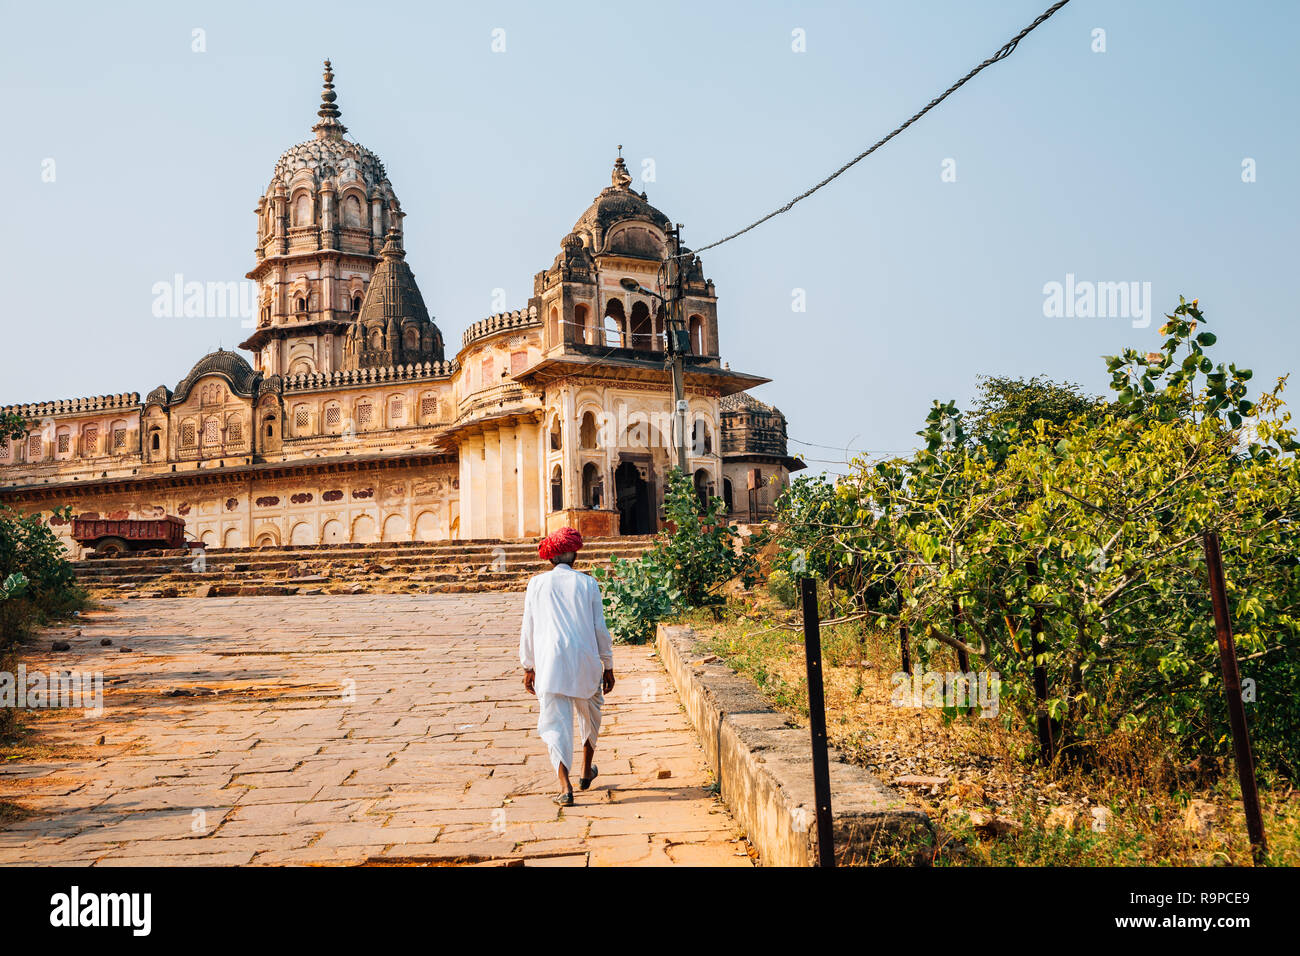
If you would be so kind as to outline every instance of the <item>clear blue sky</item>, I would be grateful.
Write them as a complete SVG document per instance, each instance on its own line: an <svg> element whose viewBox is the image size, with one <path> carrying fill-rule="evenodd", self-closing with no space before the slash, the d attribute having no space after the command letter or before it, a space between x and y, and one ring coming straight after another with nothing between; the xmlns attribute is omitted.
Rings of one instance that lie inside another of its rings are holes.
<svg viewBox="0 0 1300 956"><path fill-rule="evenodd" d="M642 187L698 247L781 204L899 123L1035 17L1047 0L890 3L439 4L273 3L36 4L5 2L0 33L0 173L7 188L0 219L5 344L0 404L173 386L204 351L243 340L238 320L154 318L151 287L179 272L196 281L239 280L253 263L254 207L282 150L309 137L319 98L321 58L333 58L342 117L353 138L380 154L403 205L409 261L452 349L467 325L493 311L493 289L519 308L576 219L607 180L619 142L635 175L650 156L658 179ZM1074 0L1019 47L895 141L791 212L704 257L719 292L722 352L733 367L772 377L756 394L786 411L793 439L870 450L908 449L932 398L968 400L978 374L1045 375L1104 390L1103 353L1156 344L1159 318L1182 294L1199 297L1226 358L1254 368L1258 386L1296 367L1300 343L1292 286L1300 218L1298 103L1300 3ZM1145 331L1123 318L1045 319L1043 286L1070 273L1080 280L1150 282L1158 316ZM1241 182L1245 157L1256 160L1257 182ZM206 53L191 52L193 29L205 30ZM793 289L805 289L807 312L792 312ZM940 181L946 158L956 160L957 182ZM1092 52L1094 28L1106 30L1106 53ZM791 50L794 29L806 31L806 53ZM814 459L844 455L791 443ZM492 52L493 30L505 30L505 53ZM56 181L42 182L44 159L55 159Z"/></svg>

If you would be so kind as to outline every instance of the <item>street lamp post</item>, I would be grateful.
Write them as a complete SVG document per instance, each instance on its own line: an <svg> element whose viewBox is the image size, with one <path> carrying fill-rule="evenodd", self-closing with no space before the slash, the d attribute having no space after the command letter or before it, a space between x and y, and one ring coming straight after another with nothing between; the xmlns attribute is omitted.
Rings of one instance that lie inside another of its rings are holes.
<svg viewBox="0 0 1300 956"><path fill-rule="evenodd" d="M683 333L681 275L680 263L676 256L680 249L680 224L672 233L674 240L674 255L669 264L675 278L673 299L671 304L661 295L646 288L632 278L623 278L620 283L627 290L652 297L665 306L669 327L666 331L666 353L665 365L671 372L674 401L674 417L676 422L678 467L683 475L687 474L686 434L687 404L684 387L684 358L689 349L689 341Z"/></svg>

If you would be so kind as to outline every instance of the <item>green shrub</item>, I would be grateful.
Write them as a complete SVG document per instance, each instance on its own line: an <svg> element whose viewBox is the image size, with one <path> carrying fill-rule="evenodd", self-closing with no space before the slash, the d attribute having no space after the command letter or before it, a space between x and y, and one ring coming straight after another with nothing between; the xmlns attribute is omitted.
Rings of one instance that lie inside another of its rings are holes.
<svg viewBox="0 0 1300 956"><path fill-rule="evenodd" d="M767 587L769 594L787 608L794 608L799 602L799 592L795 581L790 574L783 570L778 569L771 572L768 578Z"/></svg>
<svg viewBox="0 0 1300 956"><path fill-rule="evenodd" d="M601 583L607 625L616 640L628 643L644 643L653 639L658 621L672 614L677 609L680 595L672 586L669 575L651 553L638 561L612 557L610 570L598 569L593 572Z"/></svg>
<svg viewBox="0 0 1300 956"><path fill-rule="evenodd" d="M665 513L672 530L661 533L658 542L637 561L614 559L609 570L598 569L593 572L602 587L607 624L616 640L634 643L652 640L658 621L683 610L722 604L721 586L741 574L749 585L755 566L752 553L735 549L735 532L726 522L726 505L718 496L701 503L691 478L675 469L669 473L665 501Z"/></svg>

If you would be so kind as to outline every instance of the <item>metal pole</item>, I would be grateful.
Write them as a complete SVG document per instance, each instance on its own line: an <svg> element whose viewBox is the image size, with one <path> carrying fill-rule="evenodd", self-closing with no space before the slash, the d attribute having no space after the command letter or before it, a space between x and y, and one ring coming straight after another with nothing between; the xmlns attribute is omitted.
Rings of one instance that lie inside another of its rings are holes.
<svg viewBox="0 0 1300 956"><path fill-rule="evenodd" d="M899 623L899 638L901 665L902 670L909 675L913 674L910 656L909 637L908 628L905 623Z"/></svg>
<svg viewBox="0 0 1300 956"><path fill-rule="evenodd" d="M676 224L671 233L673 240L673 257L670 261L672 272L669 278L673 286L672 300L666 317L671 327L668 337L669 358L674 399L674 413L677 435L677 458L678 468L683 475L687 474L686 430L687 410L684 383L684 355L679 346L677 333L682 327L683 291L682 279L683 269L681 258L680 224Z"/></svg>
<svg viewBox="0 0 1300 956"><path fill-rule="evenodd" d="M1036 722L1040 748L1040 757L1045 764L1050 764L1054 759L1056 750L1052 722L1046 708L1048 692L1046 664L1043 659L1047 649L1042 637L1043 625L1043 610L1041 605L1035 605L1030 629L1031 633L1032 676L1037 706ZM1030 587L1038 580L1038 561L1031 557L1027 563Z"/></svg>
<svg viewBox="0 0 1300 956"><path fill-rule="evenodd" d="M801 579L801 589L806 658L807 678L818 845L818 867L835 867L833 823L830 788L819 620L815 578L808 576Z"/></svg>
<svg viewBox="0 0 1300 956"><path fill-rule="evenodd" d="M963 640L961 635L962 625L962 614L958 597L954 596L951 601L954 636L958 641ZM971 671L968 654L965 648L956 648L958 661L959 669L963 675Z"/></svg>
<svg viewBox="0 0 1300 956"><path fill-rule="evenodd" d="M1249 837L1256 861L1261 862L1267 850L1252 753L1243 703L1235 644L1230 621L1219 541L1216 532L1206 531L1203 537L1221 667L1235 755Z"/></svg>

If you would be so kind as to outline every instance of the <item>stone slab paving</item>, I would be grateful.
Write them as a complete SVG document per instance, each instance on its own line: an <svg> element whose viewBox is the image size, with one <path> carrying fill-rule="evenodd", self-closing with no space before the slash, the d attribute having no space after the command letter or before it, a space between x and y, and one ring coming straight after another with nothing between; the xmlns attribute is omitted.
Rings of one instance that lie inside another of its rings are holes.
<svg viewBox="0 0 1300 956"><path fill-rule="evenodd" d="M105 683L102 715L72 709L31 711L39 735L77 758L0 762L0 798L36 811L0 829L0 865L245 865L403 863L502 865L752 865L735 823L711 793L703 753L651 648L616 646L617 687L609 698L596 761L601 776L571 809L551 804L555 781L544 747L535 735L536 702L521 686L517 647L521 593L160 599L112 602L84 617L70 651L53 653L46 638L23 657L28 670L102 672Z"/></svg>

